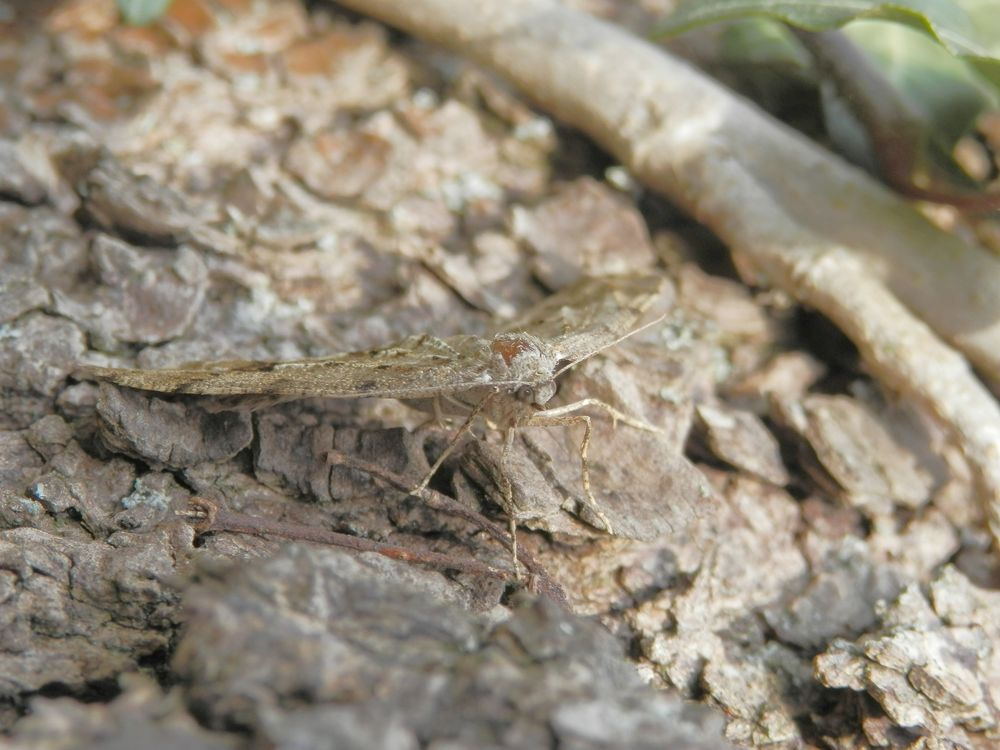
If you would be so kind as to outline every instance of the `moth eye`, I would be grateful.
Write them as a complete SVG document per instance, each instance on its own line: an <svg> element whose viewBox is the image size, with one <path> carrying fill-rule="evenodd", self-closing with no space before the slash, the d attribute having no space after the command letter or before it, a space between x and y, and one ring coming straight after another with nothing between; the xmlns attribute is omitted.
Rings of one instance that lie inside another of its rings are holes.
<svg viewBox="0 0 1000 750"><path fill-rule="evenodd" d="M525 385L521 385L515 392L515 398L520 401L526 403L532 403L535 397L534 390L531 386Z"/></svg>

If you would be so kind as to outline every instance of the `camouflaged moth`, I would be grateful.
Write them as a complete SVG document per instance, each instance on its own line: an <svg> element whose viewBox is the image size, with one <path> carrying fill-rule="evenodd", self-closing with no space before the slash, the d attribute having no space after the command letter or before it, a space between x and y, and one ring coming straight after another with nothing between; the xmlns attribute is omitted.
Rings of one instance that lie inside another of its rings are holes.
<svg viewBox="0 0 1000 750"><path fill-rule="evenodd" d="M502 467L516 428L531 426L582 424L586 428L581 450L584 489L588 504L610 532L610 524L598 508L591 491L586 457L590 436L590 417L570 413L586 407L600 407L615 419L642 429L655 429L592 398L548 410L544 405L555 395L557 376L568 368L631 335L661 318L670 287L664 278L646 273L583 279L553 295L488 337L462 335L440 338L430 335L414 336L381 348L291 361L230 361L195 363L173 369L151 370L97 367L81 368L79 375L137 389L166 393L248 398L244 406L308 397L352 398L379 397L398 399L438 417L465 417L465 421L425 479L413 491L421 490L475 418L481 415L505 435ZM512 534L515 521L509 480L501 471Z"/></svg>

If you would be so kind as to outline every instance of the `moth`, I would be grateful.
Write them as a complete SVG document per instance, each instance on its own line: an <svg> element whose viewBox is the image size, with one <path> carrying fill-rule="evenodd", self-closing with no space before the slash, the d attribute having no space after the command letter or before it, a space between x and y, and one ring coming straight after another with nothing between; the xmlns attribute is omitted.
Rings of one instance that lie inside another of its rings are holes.
<svg viewBox="0 0 1000 750"><path fill-rule="evenodd" d="M659 430L592 398L553 408L545 408L556 391L556 378L567 369L662 319L671 289L665 278L647 273L583 278L546 299L489 336L459 335L443 338L428 335L412 336L382 348L288 361L227 361L194 363L172 369L150 370L86 366L78 376L154 392L244 399L244 408L304 397L352 398L377 397L397 399L433 415L439 422L454 417L466 418L414 493L421 491L477 417L482 417L504 435L500 475L516 560L516 526L511 483L503 469L516 430L523 427L583 424L585 431L580 450L584 493L589 507L611 533L611 526L592 495L587 457L591 433L590 417L575 412L588 407L601 408L614 419L641 429Z"/></svg>

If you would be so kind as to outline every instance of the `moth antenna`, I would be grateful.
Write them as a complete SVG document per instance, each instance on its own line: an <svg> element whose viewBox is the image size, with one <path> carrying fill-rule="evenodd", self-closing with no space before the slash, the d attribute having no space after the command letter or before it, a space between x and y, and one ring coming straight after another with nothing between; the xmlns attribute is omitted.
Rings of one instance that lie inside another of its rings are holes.
<svg viewBox="0 0 1000 750"><path fill-rule="evenodd" d="M562 367L553 374L553 379L557 377L562 373L583 361L606 349L614 346L626 339L647 329L663 321L666 316L665 312L644 324L626 333L620 337L589 353L577 359L570 362Z"/></svg>

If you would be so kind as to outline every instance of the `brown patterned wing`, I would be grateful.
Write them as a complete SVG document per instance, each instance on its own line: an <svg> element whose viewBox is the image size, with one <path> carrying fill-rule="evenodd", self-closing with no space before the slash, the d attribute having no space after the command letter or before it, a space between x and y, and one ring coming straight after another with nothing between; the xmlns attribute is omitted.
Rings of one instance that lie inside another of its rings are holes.
<svg viewBox="0 0 1000 750"><path fill-rule="evenodd" d="M107 381L132 388L168 393L230 396L247 395L292 398L319 396L337 398L364 397L420 398L491 383L495 375L490 369L492 358L488 341L470 334L442 339L423 334L380 349L289 361L228 361L196 363L173 369L149 370L121 368L86 367L77 372L79 377Z"/></svg>
<svg viewBox="0 0 1000 750"><path fill-rule="evenodd" d="M598 277L585 277L544 300L513 321L503 326L502 331L530 333L550 343L563 363L574 363L593 355L623 339L642 326L663 316L673 300L672 287L666 277L650 274L629 274Z"/></svg>

